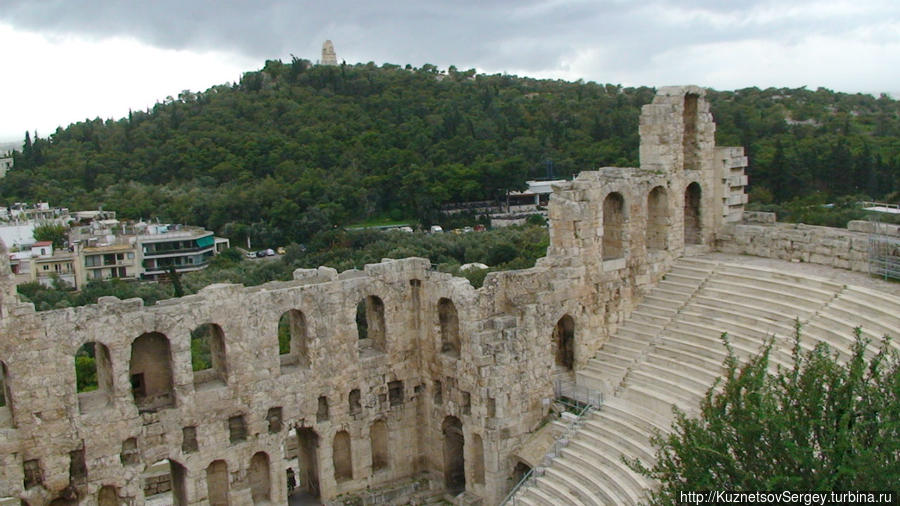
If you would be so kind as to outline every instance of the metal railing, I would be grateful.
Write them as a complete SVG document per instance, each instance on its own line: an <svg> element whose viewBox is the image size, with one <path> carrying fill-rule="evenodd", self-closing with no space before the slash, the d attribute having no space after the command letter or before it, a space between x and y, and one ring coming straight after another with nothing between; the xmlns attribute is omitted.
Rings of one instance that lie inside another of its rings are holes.
<svg viewBox="0 0 900 506"><path fill-rule="evenodd" d="M505 505L515 505L519 504L517 497L519 492L524 490L532 484L532 478L543 476L544 471L569 443L571 439L582 426L586 416L594 410L599 409L603 402L603 393L570 383L564 383L557 379L554 384L554 390L557 401L569 407L576 408L575 416L571 419L564 432L559 436L541 460L541 464L530 470L516 483L500 504Z"/></svg>

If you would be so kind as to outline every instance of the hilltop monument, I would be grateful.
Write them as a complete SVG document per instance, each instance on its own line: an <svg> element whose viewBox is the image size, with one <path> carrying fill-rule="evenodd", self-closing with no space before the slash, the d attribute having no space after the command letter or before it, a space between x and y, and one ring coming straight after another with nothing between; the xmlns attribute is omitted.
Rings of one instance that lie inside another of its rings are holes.
<svg viewBox="0 0 900 506"><path fill-rule="evenodd" d="M337 65L336 55L333 44L330 40L326 40L323 44L322 50L322 54L320 64L323 65Z"/></svg>

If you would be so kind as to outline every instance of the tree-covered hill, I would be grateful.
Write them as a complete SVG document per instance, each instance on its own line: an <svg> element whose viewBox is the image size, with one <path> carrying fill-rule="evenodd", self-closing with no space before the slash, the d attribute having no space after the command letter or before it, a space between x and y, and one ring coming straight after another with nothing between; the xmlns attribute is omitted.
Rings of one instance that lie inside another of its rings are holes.
<svg viewBox="0 0 900 506"><path fill-rule="evenodd" d="M245 73L239 84L217 86L200 93L187 92L116 121L95 119L61 128L48 137L26 137L13 169L0 183L0 200L45 200L72 208L104 207L130 218L151 218L202 225L238 241L249 234L257 243L270 244L303 241L320 230L376 217L432 221L441 202L493 199L524 185L524 180L549 174L559 177L606 165L637 166L639 110L653 98L654 89L533 79L504 75L476 75L474 70L442 72L430 64L419 68L367 64L318 67L296 58L289 63L269 60L261 71ZM900 105L890 98L797 89L747 89L734 92L709 92L720 144L748 146L754 195L760 201L783 201L818 191L828 196L864 193L879 199L900 188Z"/></svg>

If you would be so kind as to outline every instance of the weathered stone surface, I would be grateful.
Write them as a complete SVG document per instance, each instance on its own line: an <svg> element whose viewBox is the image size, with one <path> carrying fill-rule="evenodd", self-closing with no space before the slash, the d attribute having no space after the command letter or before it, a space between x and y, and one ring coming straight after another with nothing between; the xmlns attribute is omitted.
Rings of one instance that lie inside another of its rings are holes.
<svg viewBox="0 0 900 506"><path fill-rule="evenodd" d="M140 301L103 298L95 305L38 313L15 298L5 254L0 255L0 355L7 402L0 409L0 497L17 497L41 505L76 490L79 504L97 504L102 487L125 504L143 505L146 493L169 489L176 503L203 504L225 494L233 504L249 504L264 496L277 505L287 503L286 470L290 465L303 484L324 499L397 483L424 471L443 477L455 488L463 478L466 492L494 505L503 497L517 463L514 454L541 423L553 395L553 375L582 367L686 248L710 248L724 231L738 250L794 257L792 242L810 242L804 253L855 261L841 236L830 237L826 252L817 253L807 230L787 231L768 242L757 239L769 233L745 224L723 228L741 207L745 159L740 148L718 149L714 144L715 127L701 87L664 87L641 114L641 168L602 168L555 187L549 206L550 242L547 255L532 269L490 273L477 291L466 280L434 271L426 259L389 260L340 274L331 268L297 269L293 280L252 287L213 284L197 294L143 308ZM109 382L100 404L75 392L75 352L89 341L103 346L109 357ZM222 361L215 374L196 375L191 367L191 331L209 323L221 331ZM279 356L278 323L286 313L291 315L292 350ZM71 476L71 454L84 459L84 476ZM364 337L358 330L357 307L361 301L367 325Z"/></svg>

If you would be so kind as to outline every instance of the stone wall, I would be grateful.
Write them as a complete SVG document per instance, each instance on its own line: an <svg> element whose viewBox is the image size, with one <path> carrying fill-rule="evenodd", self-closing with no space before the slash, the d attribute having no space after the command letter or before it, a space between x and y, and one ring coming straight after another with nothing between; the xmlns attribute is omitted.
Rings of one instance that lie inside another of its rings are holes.
<svg viewBox="0 0 900 506"><path fill-rule="evenodd" d="M716 238L716 250L721 252L756 256L790 261L811 263L860 272L869 272L868 256L869 238L874 225L865 221L851 221L848 225L848 229L785 223L757 224L730 224L724 227ZM887 225L881 224L878 231L890 237L900 237L900 229L895 225Z"/></svg>
<svg viewBox="0 0 900 506"><path fill-rule="evenodd" d="M709 249L724 226L726 194L733 195L739 181L724 182L713 142L715 127L700 87L663 88L641 115L641 168L602 168L555 187L549 204L550 242L547 255L529 270L490 273L477 291L464 279L433 271L426 259L389 260L340 274L329 268L297 270L292 281L257 286L211 285L197 294L144 307L140 301L103 298L95 305L39 313L13 296L4 254L0 259L0 364L8 394L0 419L0 497L17 497L34 506L59 500L89 505L108 502L112 493L120 504L143 505L146 491L159 486L158 469L167 470L176 504L202 504L225 497L233 504L251 504L265 497L277 504L286 503L285 458L299 454L301 481L324 500L390 485L426 473L495 505L505 494L516 463L513 455L547 414L555 377L567 378L595 352L677 257L690 248ZM74 356L88 342L104 357L103 388L88 394L76 392ZM202 326L216 336L214 368L195 374L191 364L191 333ZM288 313L295 336L289 354L279 355L278 323ZM365 300L368 335L360 340L356 305ZM729 173L740 175L740 151L725 151ZM568 360L558 347L575 350Z"/></svg>

